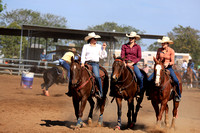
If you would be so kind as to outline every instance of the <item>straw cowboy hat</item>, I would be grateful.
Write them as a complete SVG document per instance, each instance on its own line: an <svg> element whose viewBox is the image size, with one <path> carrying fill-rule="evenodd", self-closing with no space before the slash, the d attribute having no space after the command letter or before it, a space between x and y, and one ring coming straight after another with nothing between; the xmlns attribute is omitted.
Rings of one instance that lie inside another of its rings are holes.
<svg viewBox="0 0 200 133"><path fill-rule="evenodd" d="M171 41L169 37L163 36L162 40L160 39L157 40L158 43L166 43L173 44L173 43L172 39Z"/></svg>
<svg viewBox="0 0 200 133"><path fill-rule="evenodd" d="M136 32L131 32L128 36L128 34L125 35L129 38L135 37L137 39L135 40L140 40L140 36L139 35L138 36Z"/></svg>
<svg viewBox="0 0 200 133"><path fill-rule="evenodd" d="M98 35L97 35L93 32L87 34L89 35L84 38L85 40L86 41L87 41L92 38L102 38Z"/></svg>
<svg viewBox="0 0 200 133"><path fill-rule="evenodd" d="M72 52L76 52L76 49L74 48L70 48L72 49L67 49Z"/></svg>

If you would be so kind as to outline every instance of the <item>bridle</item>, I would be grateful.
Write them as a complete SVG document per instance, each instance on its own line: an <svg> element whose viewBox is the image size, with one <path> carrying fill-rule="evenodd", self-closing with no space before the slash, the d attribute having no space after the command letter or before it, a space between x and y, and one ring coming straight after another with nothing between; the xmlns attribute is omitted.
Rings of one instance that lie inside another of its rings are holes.
<svg viewBox="0 0 200 133"><path fill-rule="evenodd" d="M77 91L84 87L90 80L94 78L93 76L86 67L82 68L82 66L78 71L79 75L80 75L77 83L71 85L75 87L72 88L76 88ZM87 79L88 80L82 83L82 78L80 77L84 76L82 74L83 69L84 69L88 72L89 76L89 78ZM80 65L80 64L79 63L79 65ZM80 71L81 71L81 72L80 73ZM81 83L83 84L80 84Z"/></svg>
<svg viewBox="0 0 200 133"><path fill-rule="evenodd" d="M120 93L131 85L134 79L134 77L132 77L131 83L130 81L129 84L124 86L123 87L123 83L121 86L117 85L115 85L118 89ZM121 83L125 82L128 78L128 74L125 79L121 81L117 80L117 83ZM115 59L115 62L120 62L125 63L120 59ZM126 67L123 65L122 65L121 67ZM124 68L120 68L122 69ZM133 74L131 75L133 76ZM129 70L128 69L128 71L129 71Z"/></svg>

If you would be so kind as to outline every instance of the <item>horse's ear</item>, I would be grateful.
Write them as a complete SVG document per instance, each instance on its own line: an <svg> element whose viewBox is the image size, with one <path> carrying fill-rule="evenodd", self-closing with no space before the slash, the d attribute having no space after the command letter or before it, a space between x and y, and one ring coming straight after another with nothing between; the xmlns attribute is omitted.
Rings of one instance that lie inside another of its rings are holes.
<svg viewBox="0 0 200 133"><path fill-rule="evenodd" d="M153 59L156 64L160 63L159 62L153 55Z"/></svg>
<svg viewBox="0 0 200 133"><path fill-rule="evenodd" d="M122 60L124 61L126 57L123 57Z"/></svg>
<svg viewBox="0 0 200 133"><path fill-rule="evenodd" d="M114 61L116 59L116 55L114 53L113 55Z"/></svg>
<svg viewBox="0 0 200 133"><path fill-rule="evenodd" d="M74 62L74 57L72 55L71 60L71 62Z"/></svg>
<svg viewBox="0 0 200 133"><path fill-rule="evenodd" d="M81 60L81 57L79 55L78 57L78 61L80 64Z"/></svg>

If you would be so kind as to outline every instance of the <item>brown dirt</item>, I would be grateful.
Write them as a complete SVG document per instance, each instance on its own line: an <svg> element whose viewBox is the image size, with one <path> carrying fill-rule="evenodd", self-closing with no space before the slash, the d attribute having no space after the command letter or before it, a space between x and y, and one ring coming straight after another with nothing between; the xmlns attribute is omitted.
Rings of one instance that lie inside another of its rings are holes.
<svg viewBox="0 0 200 133"><path fill-rule="evenodd" d="M111 99L109 96L109 101L105 109L104 118L104 127L90 127L86 126L78 130L73 130L72 126L76 124L76 120L73 107L71 98L66 96L64 93L67 92L67 85L54 85L49 89L50 95L49 97L43 96L40 87L40 85L44 79L35 77L33 83L33 89L25 89L20 86L21 76L0 75L0 132L7 132L12 133L18 132L22 133L55 132L69 132L98 133L104 132L107 133L116 132L116 131L112 129L116 126L117 118L117 110L115 101L111 104ZM123 126L121 130L117 132L126 132L124 133L132 132L139 133L144 132L157 133L168 132L189 133L187 132L196 133L200 132L199 126L200 120L200 89L193 89L187 90L183 90L182 100L179 107L178 112L179 113L178 118L176 121L176 130L171 130L164 128L159 129L155 128L156 117L152 106L150 102L146 100L146 96L142 104L143 108L140 110L135 128L133 129L126 129L127 117L126 118L127 110L127 103L123 100L122 121ZM89 109L89 105L88 103L84 112L83 120L86 121ZM99 115L99 111L93 113L94 115L93 122L96 123ZM169 106L170 110L169 112L170 120L171 122L172 110L172 102L169 102Z"/></svg>

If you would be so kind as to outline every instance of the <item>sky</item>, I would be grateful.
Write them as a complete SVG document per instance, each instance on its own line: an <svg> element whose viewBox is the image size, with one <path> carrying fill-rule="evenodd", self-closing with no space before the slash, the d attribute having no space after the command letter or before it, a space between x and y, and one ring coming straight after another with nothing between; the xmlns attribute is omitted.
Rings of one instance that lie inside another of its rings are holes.
<svg viewBox="0 0 200 133"><path fill-rule="evenodd" d="M132 26L141 31L145 31L144 35L145 34L160 35L167 35L174 27L178 27L179 24L185 27L189 26L195 29L200 30L200 0L3 0L3 4L6 3L7 7L6 11L9 11L17 9L30 9L44 14L49 13L60 16L66 18L67 22L66 27L73 29L79 29L84 30L89 26L93 26L103 24L106 22L114 22L120 25ZM156 41L151 39L143 39L142 42L148 45ZM146 50L146 47L141 49Z"/></svg>

